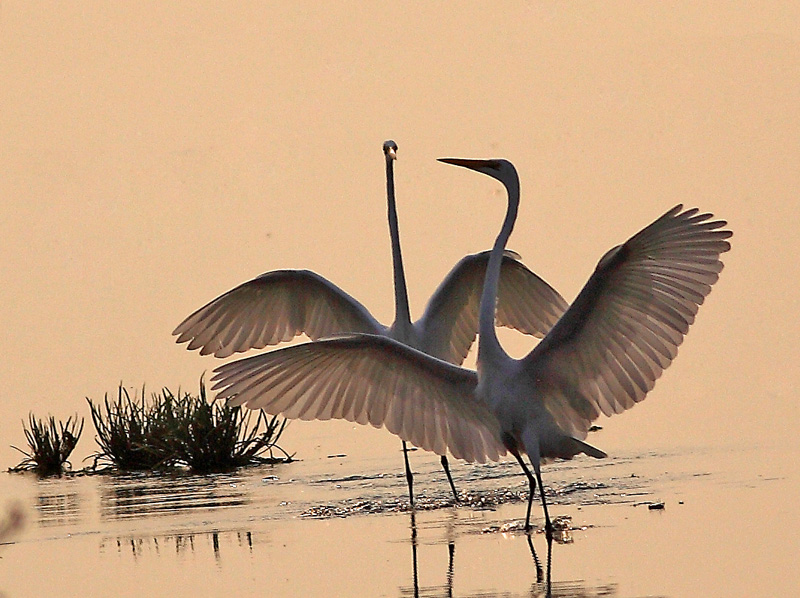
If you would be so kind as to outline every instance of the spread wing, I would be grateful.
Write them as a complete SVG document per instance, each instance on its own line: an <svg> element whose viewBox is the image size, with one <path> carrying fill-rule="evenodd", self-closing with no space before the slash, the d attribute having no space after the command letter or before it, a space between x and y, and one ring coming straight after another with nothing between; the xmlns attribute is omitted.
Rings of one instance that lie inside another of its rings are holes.
<svg viewBox="0 0 800 598"><path fill-rule="evenodd" d="M371 335L352 335L292 346L222 365L215 370L214 389L219 391L218 397L230 399L228 404L241 405L294 419L313 420L341 419L377 427L385 426L389 431L421 448L444 455L447 450L455 457L472 462L496 460L505 453L496 419L486 406L475 399L474 392L477 382L477 374L431 357L386 337Z"/></svg>
<svg viewBox="0 0 800 598"><path fill-rule="evenodd" d="M620 246L609 251L600 261L594 272L574 302L544 340L525 358L526 366L542 388L545 405L565 432L584 439L590 423L602 413L608 415L622 412L642 400L674 358L699 308L723 269L720 254L730 249L731 231L722 229L727 223L692 209L684 210L679 204Z"/></svg>
<svg viewBox="0 0 800 598"><path fill-rule="evenodd" d="M313 340L339 333L364 333L381 334L386 330L362 304L322 276L307 270L279 270L266 273L238 286L215 299L186 318L174 331L178 343L189 342L188 350L200 349L202 355L211 354L221 358L252 349L259 349L291 339L303 333Z"/></svg>
<svg viewBox="0 0 800 598"><path fill-rule="evenodd" d="M423 351L449 362L459 364L464 361L476 336L478 328L480 298L490 251L466 256L456 264L434 293L430 300L423 316L417 324L422 330ZM503 258L498 293L496 324L513 328L541 339L548 332L569 306L558 292L521 262L515 253L507 251Z"/></svg>

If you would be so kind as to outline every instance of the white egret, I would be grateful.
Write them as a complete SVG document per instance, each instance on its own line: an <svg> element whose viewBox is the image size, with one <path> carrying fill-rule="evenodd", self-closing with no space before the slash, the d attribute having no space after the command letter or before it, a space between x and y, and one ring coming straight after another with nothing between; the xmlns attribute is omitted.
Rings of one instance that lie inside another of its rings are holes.
<svg viewBox="0 0 800 598"><path fill-rule="evenodd" d="M518 174L507 160L441 159L445 162L485 173L503 183L508 193L508 207L502 227L491 252L480 304L477 372L448 364L386 338L372 335L355 335L295 346L223 365L216 369L214 389L231 403L299 419L340 419L379 426L424 449L474 462L496 460L507 451L514 455L528 478L530 490L525 526L529 529L533 494L538 480L548 534L551 528L540 472L540 462L552 458L568 459L581 452L599 459L606 454L583 442L591 423L601 414L618 414L642 400L674 358L698 310L723 268L719 255L729 250L731 231L722 229L727 223L678 205L625 242L606 253L573 303L544 339L523 359L512 359L502 348L493 328L502 254L515 222L520 194ZM526 453L534 466L535 481L520 454Z"/></svg>
<svg viewBox="0 0 800 598"><path fill-rule="evenodd" d="M432 296L422 317L414 323L411 319L400 245L395 196L393 167L398 146L390 140L383 144L386 168L388 215L393 262L395 298L395 321L387 327L379 323L364 306L331 282L315 273L307 270L283 270L268 272L229 291L188 316L174 331L178 343L189 342L188 349L223 358L235 353L276 344L304 333L313 340L340 333L367 333L386 336L444 361L461 364L467 355L477 333L479 300L489 251L467 256L456 264ZM513 253L507 251L502 260L497 307L497 323L542 338L568 307L561 295L521 263ZM410 500L413 505L413 480L404 439L403 446L405 468ZM445 454L441 452L441 461L454 495L458 499Z"/></svg>

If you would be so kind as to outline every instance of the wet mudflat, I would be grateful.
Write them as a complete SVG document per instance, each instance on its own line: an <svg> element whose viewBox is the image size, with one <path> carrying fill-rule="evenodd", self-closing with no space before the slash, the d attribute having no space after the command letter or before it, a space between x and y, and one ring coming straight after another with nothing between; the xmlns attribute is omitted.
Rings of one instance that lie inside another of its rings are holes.
<svg viewBox="0 0 800 598"><path fill-rule="evenodd" d="M152 596L202 596L222 593L243 596L546 596L549 577L552 596L738 596L766 590L788 596L800 586L796 568L797 540L792 530L792 502L775 498L797 492L796 479L780 474L787 453L774 451L774 469L752 474L753 451L721 447L697 447L670 452L624 453L603 461L584 459L547 465L545 476L553 511L564 523L553 544L548 566L548 546L543 534L533 533L530 544L520 529L524 513L525 482L513 462L459 467L453 472L464 504L454 507L435 456L415 453L419 499L415 513L410 512L396 454L365 461L325 454L289 464L261 467L215 476L161 475L118 475L82 476L40 481L28 476L2 476L3 494L24 503L27 525L11 542L0 547L0 592L7 598L37 595Z"/></svg>

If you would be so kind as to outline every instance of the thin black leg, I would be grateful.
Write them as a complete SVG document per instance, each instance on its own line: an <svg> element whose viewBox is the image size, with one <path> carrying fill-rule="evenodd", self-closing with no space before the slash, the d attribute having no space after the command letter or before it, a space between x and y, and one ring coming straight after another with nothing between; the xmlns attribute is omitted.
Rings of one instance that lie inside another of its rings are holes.
<svg viewBox="0 0 800 598"><path fill-rule="evenodd" d="M459 500L458 494L452 478L447 457L443 454L441 457L441 463L444 470L447 476L448 481L452 490L455 501L458 504Z"/></svg>
<svg viewBox="0 0 800 598"><path fill-rule="evenodd" d="M536 487L536 481L518 451L514 450L512 453L517 460L527 477L529 482L529 497L526 516L525 531L527 532L531 530L530 520L532 507L532 503Z"/></svg>
<svg viewBox="0 0 800 598"><path fill-rule="evenodd" d="M408 451L406 441L402 441L402 446L404 458L405 470L411 507L414 508L413 483L413 475L411 471L410 464L408 458Z"/></svg>
<svg viewBox="0 0 800 598"><path fill-rule="evenodd" d="M545 530L548 540L552 538L553 527L549 517L545 496L544 488L538 463L534 463L534 469L540 492L540 497L542 502L545 518Z"/></svg>

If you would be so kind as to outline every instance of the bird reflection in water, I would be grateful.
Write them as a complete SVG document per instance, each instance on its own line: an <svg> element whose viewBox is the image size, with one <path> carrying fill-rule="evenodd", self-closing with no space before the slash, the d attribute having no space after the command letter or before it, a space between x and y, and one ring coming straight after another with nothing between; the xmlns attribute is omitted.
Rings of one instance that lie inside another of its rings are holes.
<svg viewBox="0 0 800 598"><path fill-rule="evenodd" d="M552 551L553 535L549 533L546 537L547 545L546 570L546 574L543 570L534 546L531 533L526 533L526 538L534 563L536 571L536 581L531 592L532 595L540 595L539 591L544 583L545 596L549 597L552 595L551 582ZM538 591L535 594L534 589Z"/></svg>
<svg viewBox="0 0 800 598"><path fill-rule="evenodd" d="M423 594L420 593L418 559L418 535L415 509L410 510L410 524L411 536L410 540L412 555L413 597L418 598L421 596L446 596L449 598L453 596L454 559L455 551L455 543L452 525L448 526L448 538L447 542L449 555L446 579L446 584L442 586L423 587ZM407 589L401 588L401 595L408 595Z"/></svg>
<svg viewBox="0 0 800 598"><path fill-rule="evenodd" d="M533 580L528 591L518 594L510 594L506 591L501 592L503 597L517 596L557 598L572 598L579 596L586 598L617 595L617 587L613 584L590 586L583 580L560 581L552 583L552 566L553 544L568 544L573 541L571 533L572 529L569 517L560 517L553 520L553 534L540 534L546 543L546 556L542 560L536 550L533 540L540 535L535 532L526 532L522 529L504 532L498 527L484 533L518 533L524 535L532 561L531 575ZM456 548L455 519L451 520L447 526L446 539L448 554L448 561L444 585L419 586L420 571L418 560L418 552L420 544L415 510L410 510L410 540L412 556L412 587L400 587L400 596L412 596L416 598L452 598L454 592L455 570L454 566ZM461 593L457 595L477 598L487 598L498 594L491 589L481 589L467 593ZM475 563L465 565L470 569ZM491 579L487 577L487 582L491 583Z"/></svg>

